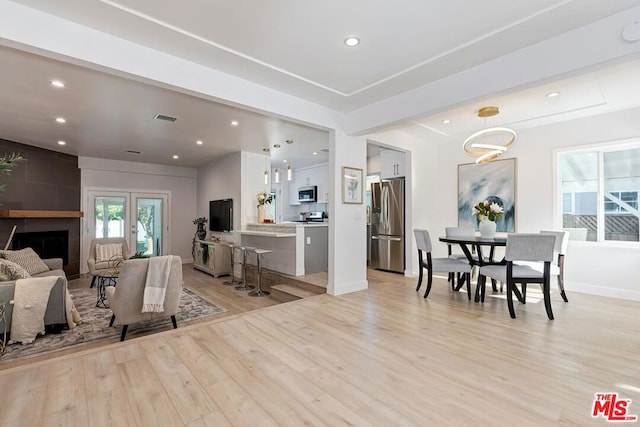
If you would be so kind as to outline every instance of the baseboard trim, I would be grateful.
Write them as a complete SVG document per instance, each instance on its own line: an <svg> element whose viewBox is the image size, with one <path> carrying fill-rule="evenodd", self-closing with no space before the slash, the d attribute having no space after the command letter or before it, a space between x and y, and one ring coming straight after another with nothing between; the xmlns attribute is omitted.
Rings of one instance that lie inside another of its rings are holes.
<svg viewBox="0 0 640 427"><path fill-rule="evenodd" d="M572 291L588 294L636 301L640 301L640 291L592 285L590 284L574 282L565 282L565 288L569 296ZM552 281L552 288L555 284Z"/></svg>
<svg viewBox="0 0 640 427"><path fill-rule="evenodd" d="M327 290L328 294L336 296L368 289L368 280L363 280L365 281L356 282L339 286L340 287L336 287L331 284L328 285Z"/></svg>

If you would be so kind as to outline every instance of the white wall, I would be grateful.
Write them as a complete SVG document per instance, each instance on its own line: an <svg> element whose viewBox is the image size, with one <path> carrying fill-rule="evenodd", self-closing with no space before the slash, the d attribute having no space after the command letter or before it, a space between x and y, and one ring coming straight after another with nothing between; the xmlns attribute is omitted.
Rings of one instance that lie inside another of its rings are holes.
<svg viewBox="0 0 640 427"><path fill-rule="evenodd" d="M269 193L271 189L271 183L264 184L264 170L271 171L270 157L267 155L263 155L245 152L242 152L242 175L241 179L242 193L242 214L241 221L243 229L247 223L257 223L257 194L262 191Z"/></svg>
<svg viewBox="0 0 640 427"><path fill-rule="evenodd" d="M191 168L112 160L84 157L79 157L78 164L81 171L81 183L83 196L87 187L131 191L158 191L170 193L169 230L167 238L170 243L171 253L180 256L184 263L192 262L191 247L192 238L195 232L195 226L192 221L196 216L196 170ZM81 263L81 273L87 273L86 255ZM93 211L87 207L87 200L83 198L82 203L84 213ZM82 246L80 254L88 254L88 248ZM86 232L86 216L83 220L82 233Z"/></svg>
<svg viewBox="0 0 640 427"><path fill-rule="evenodd" d="M201 167L197 169L197 217L201 217L209 218L209 203L211 200L226 199L233 199L233 226L234 230L238 230L242 228L241 217L241 207L242 203L241 192L241 152L236 152L216 161ZM208 235L213 235L228 240L236 241L232 234L208 231ZM239 236L237 242L239 244Z"/></svg>
<svg viewBox="0 0 640 427"><path fill-rule="evenodd" d="M548 125L518 131L518 139L506 157L517 157L516 198L516 226L518 232L536 232L542 229L560 228L561 224L554 217L554 149L598 143L614 142L634 138L640 139L640 109L637 109ZM565 280L569 300L571 291L575 291L631 299L640 300L640 245L611 243L570 242L565 265ZM439 190L431 208L434 218L426 218L428 227L443 231L445 226L457 224L457 164L473 162L474 158L465 155L459 143L440 145L437 167ZM445 253L445 247L438 247L433 255L442 257Z"/></svg>
<svg viewBox="0 0 640 427"><path fill-rule="evenodd" d="M365 204L345 204L341 203L342 185L342 166L349 166L366 170L366 139L362 137L350 137L340 132L331 132L330 141L330 155L331 159L329 173L330 203L328 204L329 212L329 277L327 294L338 295L368 288L366 266L366 209Z"/></svg>

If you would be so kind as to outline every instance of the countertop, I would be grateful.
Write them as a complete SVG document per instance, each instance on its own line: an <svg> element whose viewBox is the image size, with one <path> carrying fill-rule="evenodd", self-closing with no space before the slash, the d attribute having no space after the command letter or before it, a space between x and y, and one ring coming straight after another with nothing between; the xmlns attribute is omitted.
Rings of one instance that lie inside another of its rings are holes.
<svg viewBox="0 0 640 427"><path fill-rule="evenodd" d="M279 232L260 231L250 230L242 230L244 231L239 231L240 234L245 235L261 236L268 237L274 237L278 238L289 237L295 237L297 233Z"/></svg>

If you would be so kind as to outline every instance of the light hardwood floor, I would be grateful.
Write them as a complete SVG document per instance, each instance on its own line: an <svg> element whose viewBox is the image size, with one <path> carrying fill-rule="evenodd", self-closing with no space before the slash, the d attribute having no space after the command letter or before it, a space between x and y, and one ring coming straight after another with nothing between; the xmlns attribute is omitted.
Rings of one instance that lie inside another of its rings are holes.
<svg viewBox="0 0 640 427"><path fill-rule="evenodd" d="M605 425L605 420L590 417L595 392L617 392L633 401L629 412L640 415L640 324L637 320L640 303L568 292L569 304L563 303L556 291L552 296L556 320L548 322L542 302L517 306L517 320L509 317L504 299L488 298L484 304L469 303L465 293L452 293L445 281L437 278L428 301L414 291L415 279L369 270L369 290L336 297L324 295L258 309L20 367L1 372L0 425L93 425L249 426L352 425L463 425L476 426Z"/></svg>

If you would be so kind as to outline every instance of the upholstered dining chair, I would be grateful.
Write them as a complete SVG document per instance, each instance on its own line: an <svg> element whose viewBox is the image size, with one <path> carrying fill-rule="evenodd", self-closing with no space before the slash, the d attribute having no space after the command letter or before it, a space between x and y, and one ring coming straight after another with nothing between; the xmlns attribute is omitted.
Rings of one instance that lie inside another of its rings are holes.
<svg viewBox="0 0 640 427"><path fill-rule="evenodd" d="M466 237L475 235L475 228L468 226L461 227L445 227L445 237ZM453 247L457 245L455 245L448 243L447 246L448 256L449 258L469 262L465 254L458 252L454 252ZM453 289L455 290L455 281L456 275L453 273L449 273L449 279L448 279L451 283ZM460 272L457 276L458 283L460 283ZM471 271L471 277L474 273L474 270ZM477 259L477 255L471 255ZM475 251L475 246L472 250Z"/></svg>
<svg viewBox="0 0 640 427"><path fill-rule="evenodd" d="M554 258L555 235L532 233L508 234L505 255L506 265L488 265L480 267L479 271L478 284L482 302L484 302L485 286L486 278L489 277L506 283L506 287L508 307L511 318L516 318L513 300L514 293L522 303L526 302L523 296L518 297L519 293L515 284L542 283L545 309L550 320L554 320L550 298L550 278L551 263ZM529 266L518 264L518 261L539 262L543 264L542 272L534 269Z"/></svg>
<svg viewBox="0 0 640 427"><path fill-rule="evenodd" d="M124 340L130 324L166 317L170 317L174 328L177 328L177 321L175 316L179 311L179 300L183 286L182 264L180 257L173 255L170 264L170 271L168 276L162 312L142 312L144 292L150 258L130 259L123 263L118 277L116 286L109 286L105 290L109 307L113 313L109 326L113 326L115 320L122 325L121 341Z"/></svg>
<svg viewBox="0 0 640 427"><path fill-rule="evenodd" d="M557 281L559 291L564 302L568 302L564 287L564 260L568 245L569 237L569 232L565 231L560 231L542 230L539 234L553 235L556 237L554 249L554 259L551 264L551 268L550 273L552 277L555 276ZM543 264L539 262L521 262L519 264L528 266L538 271L543 272ZM526 285L522 289L523 299L526 299Z"/></svg>
<svg viewBox="0 0 640 427"><path fill-rule="evenodd" d="M430 236L427 230L423 229L414 229L414 235L416 239L418 251L418 257L419 277L416 291L419 291L423 278L423 269L427 269L427 287L423 298L427 298L431 289L433 278L433 272L459 273L464 274L466 279L468 299L471 300L471 291L470 280L471 267L466 258L462 260L447 258L431 258L432 246Z"/></svg>
<svg viewBox="0 0 640 427"><path fill-rule="evenodd" d="M89 252L89 256L87 261L89 272L93 277L90 287L94 287L97 276L101 273L107 272L114 267L114 260L120 255L123 261L130 258L130 252L125 238L96 238L91 241Z"/></svg>

